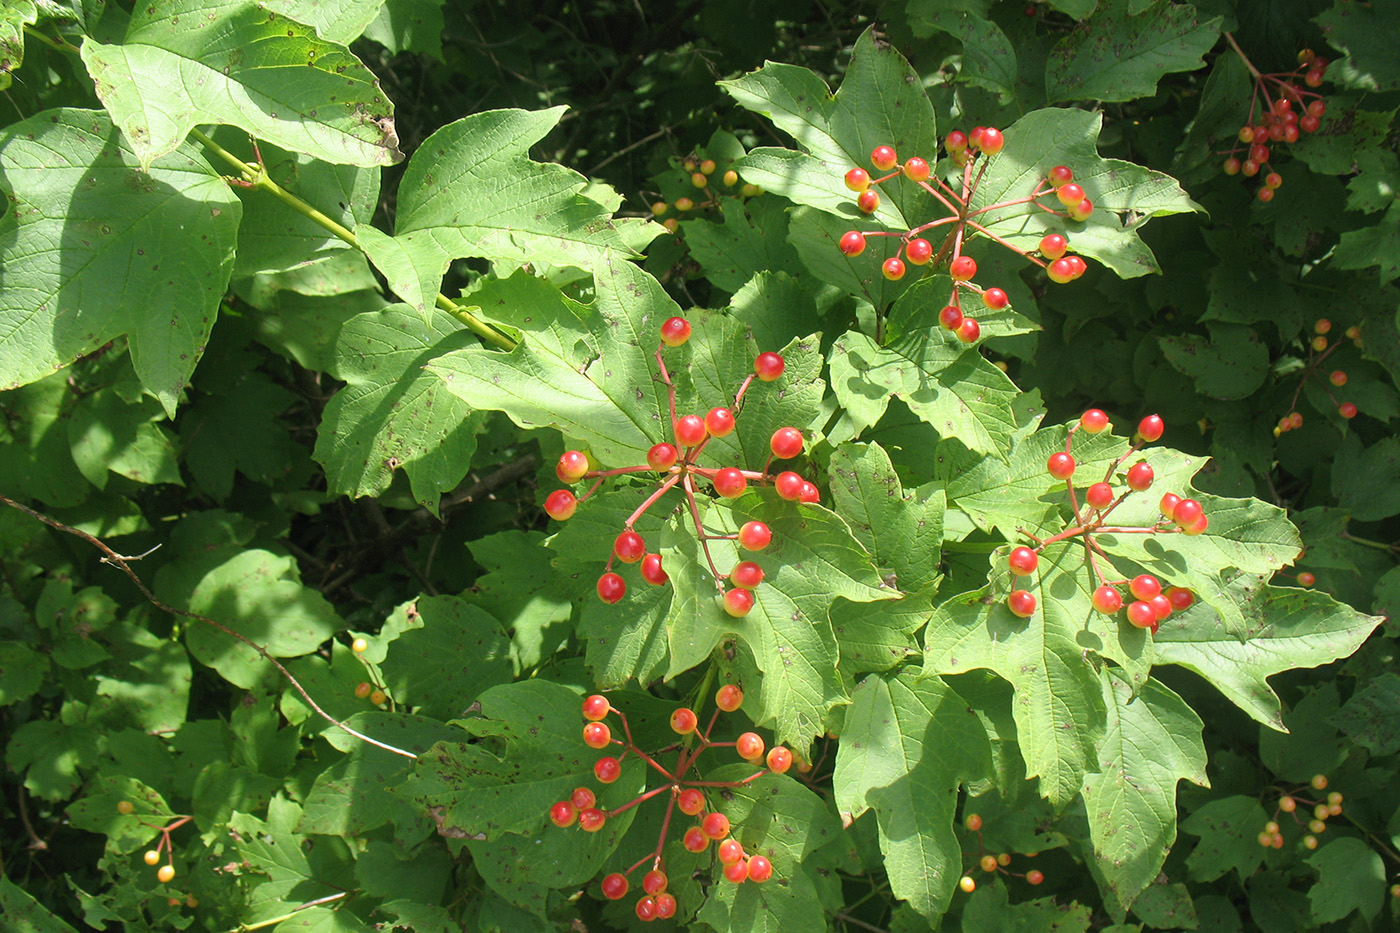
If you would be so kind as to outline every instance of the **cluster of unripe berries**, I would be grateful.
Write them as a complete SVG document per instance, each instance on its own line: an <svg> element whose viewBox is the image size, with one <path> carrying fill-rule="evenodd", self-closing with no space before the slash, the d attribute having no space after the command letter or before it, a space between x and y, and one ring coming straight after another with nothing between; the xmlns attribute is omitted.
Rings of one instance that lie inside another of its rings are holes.
<svg viewBox="0 0 1400 933"><path fill-rule="evenodd" d="M710 727L700 732L698 717L692 709L683 707L672 712L669 725L678 736L699 738L699 748L682 752L680 761L671 772L633 744L626 716L601 695L592 695L583 700L583 741L591 748L602 750L612 745L624 746L621 756L605 755L594 764L594 776L600 783L611 784L620 778L626 757L634 755L664 775L667 781L614 811L598 809L595 793L587 787L576 788L567 800L558 801L550 809L550 821L563 829L577 824L584 831L595 832L603 828L609 818L659 794L670 793L669 805L698 821L683 832L682 845L688 852L702 853L714 842L724 878L732 883L765 882L774 875L771 861L759 853L748 853L737 839L730 838L732 827L726 814L710 810L705 788L737 788L768 773L784 774L795 764L791 751L782 745L767 749L761 735L746 731L733 742L709 742ZM677 908L674 896L667 892L668 881L662 856L670 823L668 815L657 850L624 872L612 872L601 880L601 891L608 900L621 900L632 887L627 875L650 860L653 864L642 880L643 895L635 905L636 916L643 921L672 918ZM732 746L742 759L765 769L740 782L703 782L686 780L685 775L700 754L711 747ZM727 683L715 695L716 712L735 712L743 703L742 689ZM611 713L618 715L626 740L616 739L605 720Z"/></svg>
<svg viewBox="0 0 1400 933"><path fill-rule="evenodd" d="M1326 318L1320 318L1314 324L1314 334L1310 342L1310 358L1293 401L1294 405L1309 376L1315 375L1322 381L1320 365L1331 352L1341 345L1340 340L1332 344L1326 335L1332 330L1332 322ZM1349 420L1357 416L1358 410L1355 404L1349 401L1338 403L1328 387L1341 388L1350 380L1345 370L1337 369L1327 374L1323 389L1330 400L1337 405L1337 412L1343 418ZM1302 427L1304 423L1303 416L1295 409L1280 419L1273 431L1274 437ZM1345 330L1345 336L1358 347L1362 346L1360 328L1353 324Z"/></svg>
<svg viewBox="0 0 1400 933"><path fill-rule="evenodd" d="M679 214L714 206L718 194L741 195L747 199L763 194L763 189L756 185L746 183L741 185L737 171L731 168L720 172L717 162L710 158L700 158L692 155L682 159L680 166L689 177L689 184L697 190L697 196L704 196L700 202L689 196L679 196L672 204L663 200L655 202L650 206L654 218L661 218L668 214L673 206ZM675 232L678 226L678 218L672 215L661 222L670 232Z"/></svg>
<svg viewBox="0 0 1400 933"><path fill-rule="evenodd" d="M1265 848L1281 849L1285 843L1278 820L1280 813L1289 814L1297 825L1303 825L1306 816L1310 813L1312 818L1306 821L1308 832L1300 841L1304 848L1311 850L1316 849L1319 843L1317 836L1326 830L1329 817L1341 815L1342 811L1343 795L1335 791L1328 793L1324 799L1310 800L1300 795L1308 789L1303 788L1293 793L1281 795L1273 819L1267 822L1257 838L1258 843ZM1324 791L1330 782L1324 774L1317 774L1310 781L1311 790ZM1300 817L1299 806L1304 808Z"/></svg>
<svg viewBox="0 0 1400 933"><path fill-rule="evenodd" d="M1320 87L1329 62L1306 49L1299 53L1299 66L1295 71L1281 75L1256 74L1254 95L1251 103L1249 121L1238 130L1236 144L1230 151L1222 167L1225 174L1253 177L1265 170L1263 183L1255 194L1262 203L1271 201L1284 180L1271 166L1272 147L1296 142L1302 133L1316 133L1327 108L1323 96L1299 87L1298 78L1309 88ZM1278 96L1270 94L1270 83Z"/></svg>
<svg viewBox="0 0 1400 933"><path fill-rule="evenodd" d="M655 444L646 453L646 466L613 470L594 470L586 453L575 450L564 451L555 467L556 476L565 484L626 473L651 471L665 475L661 492L687 477L686 494L692 494L688 476L707 478L715 492L723 498L735 498L745 492L750 482L771 483L778 495L785 500L803 503L819 503L821 495L816 485L790 469L776 473L747 471L734 467L711 469L698 467L694 461L710 438L725 438L735 431L738 399L747 389L747 379L733 407L714 407L705 414L678 415L673 422L674 441ZM654 498L630 518L616 538L606 571L598 579L596 590L601 601L614 605L624 597L628 586L622 576L611 569L614 559L625 564L639 564L641 577L646 583L660 587L670 581L659 553L649 551L643 536L632 527ZM761 566L751 559L738 562L727 575L731 587L723 592L722 606L730 616L744 617L756 603L753 592L766 576ZM761 552L772 542L772 531L764 521L749 521L742 525L735 536L709 536L697 524L697 532L704 541L712 537L732 538L746 551ZM773 432L769 446L773 460L790 460L800 456L806 444L802 431L786 425ZM569 488L551 492L544 502L544 511L556 521L566 521L574 515L581 500ZM786 369L782 355L766 351L755 358L752 377L766 383L776 381ZM683 317L673 317L661 324L660 335L662 347L679 347L689 340L693 328ZM663 378L671 385L663 363Z"/></svg>
<svg viewBox="0 0 1400 933"><path fill-rule="evenodd" d="M1132 579L1115 583L1103 582L1092 594L1091 601L1097 612L1114 617L1126 604L1120 586L1126 585L1133 599L1127 603L1127 620L1134 626L1156 633L1161 622L1173 612L1187 609L1196 602L1193 592L1183 587L1164 587L1154 575L1142 574ZM1008 554L1008 567L1014 578L1031 577L1038 568L1039 552L1046 544L1079 534L1089 535L1100 528L1108 515L1130 492L1144 492L1152 486L1155 476L1150 464L1138 461L1126 471L1127 492L1117 492L1108 481L1095 482L1085 489L1084 496L1089 512L1080 517L1083 523L1070 531L1032 547L1018 545ZM1183 534L1199 535L1207 529L1209 522L1199 501L1167 492L1159 501L1159 512ZM1069 450L1075 433L1071 430L1064 449L1053 454L1047 460L1047 472L1056 479L1066 481L1073 495L1072 478L1078 465ZM1007 596L1007 607L1018 617L1029 618L1037 609L1037 598L1029 590L1017 587ZM1134 451L1141 443L1158 441L1164 430L1163 420L1155 414L1144 417L1139 423ZM1090 409L1083 413L1076 428L1097 435L1109 426L1108 416L1102 410Z"/></svg>
<svg viewBox="0 0 1400 933"><path fill-rule="evenodd" d="M378 707L384 705L387 701L387 694L375 683L365 681L357 684L353 691L355 696L360 699L368 699L371 704ZM368 641L363 638L354 638L351 647L356 656L361 656L368 648Z"/></svg>
<svg viewBox="0 0 1400 933"><path fill-rule="evenodd" d="M978 859L978 866L984 872L1024 877L1031 886L1039 886L1044 880L1044 874L1035 868L1023 874L1009 871L1008 867L1013 859L1010 853L1004 852L997 854L986 853L983 849L981 832L983 821L980 815L973 813L967 815L964 820L964 825L967 830L977 834L979 847L983 852ZM977 883L970 870L959 879L959 889L966 893L975 891Z"/></svg>
<svg viewBox="0 0 1400 933"><path fill-rule="evenodd" d="M170 832L191 821L191 817L179 817L165 827L159 827L161 838L156 847L143 853L143 860L146 865L154 867L161 862L162 852L166 853L167 863L159 867L156 874L158 881L163 884L169 884L176 876L176 870L173 864L173 848L170 837ZM199 904L193 894L184 899L173 897L169 899L169 906L183 905L193 908ZM115 807L121 816L129 816L134 813L135 807L130 800L120 800Z"/></svg>

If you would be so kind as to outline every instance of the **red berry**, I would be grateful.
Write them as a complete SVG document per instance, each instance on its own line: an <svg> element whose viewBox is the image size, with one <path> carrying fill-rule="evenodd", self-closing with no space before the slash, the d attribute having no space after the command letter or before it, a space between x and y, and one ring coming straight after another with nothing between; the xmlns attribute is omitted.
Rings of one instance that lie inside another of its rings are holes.
<svg viewBox="0 0 1400 933"><path fill-rule="evenodd" d="M717 812L712 812L705 815L700 826L702 832L711 840L722 840L730 834L730 822L725 814Z"/></svg>
<svg viewBox="0 0 1400 933"><path fill-rule="evenodd" d="M866 239L863 233L853 230L844 234L839 241L838 247L843 254L853 257L860 255L866 247Z"/></svg>
<svg viewBox="0 0 1400 933"><path fill-rule="evenodd" d="M750 761L754 761L762 757L765 749L765 743L760 736L752 732L745 732L739 736L736 742L736 752L743 758Z"/></svg>
<svg viewBox="0 0 1400 933"><path fill-rule="evenodd" d="M804 481L799 499L803 503L816 503L820 502L820 493L817 487L811 482Z"/></svg>
<svg viewBox="0 0 1400 933"><path fill-rule="evenodd" d="M774 487L780 497L789 501L798 501L801 497L803 487L807 482L797 473L790 471L784 471L777 476L774 482Z"/></svg>
<svg viewBox="0 0 1400 933"><path fill-rule="evenodd" d="M710 410L705 417L705 425L709 434L716 437L724 437L733 432L735 425L735 419L733 414L728 408L717 407Z"/></svg>
<svg viewBox="0 0 1400 933"><path fill-rule="evenodd" d="M1144 417L1140 422L1137 431L1138 436L1147 442L1154 442L1160 438L1164 431L1164 423L1162 418L1155 414Z"/></svg>
<svg viewBox="0 0 1400 933"><path fill-rule="evenodd" d="M1058 284L1065 284L1075 279L1075 265L1068 259L1062 257L1051 262L1047 268L1047 276L1054 282Z"/></svg>
<svg viewBox="0 0 1400 933"><path fill-rule="evenodd" d="M992 287L985 290L982 294L982 299L985 306L993 310L1000 310L1006 308L1009 304L1009 297L1005 291L999 288Z"/></svg>
<svg viewBox="0 0 1400 933"><path fill-rule="evenodd" d="M1034 613L1036 606L1036 597L1026 590L1015 590L1008 596L1007 605L1016 617L1027 618Z"/></svg>
<svg viewBox="0 0 1400 933"><path fill-rule="evenodd" d="M1074 255L1068 255L1063 257L1065 262L1069 264L1072 278L1076 279L1084 274L1087 269L1086 263L1080 256Z"/></svg>
<svg viewBox="0 0 1400 933"><path fill-rule="evenodd" d="M789 770L793 762L792 752L783 746L775 746L767 753L766 762L769 769L775 773L782 774Z"/></svg>
<svg viewBox="0 0 1400 933"><path fill-rule="evenodd" d="M1029 884L1034 886L1039 885L1043 882L1044 876L1042 872L1038 870L1032 870L1026 873L1026 879Z"/></svg>
<svg viewBox="0 0 1400 933"><path fill-rule="evenodd" d="M761 884L770 879L773 873L773 866L767 858L756 854L748 859L748 879Z"/></svg>
<svg viewBox="0 0 1400 933"><path fill-rule="evenodd" d="M1069 454L1062 451L1051 455L1047 462L1047 470L1053 478L1064 480L1068 479L1073 475L1076 465L1073 457Z"/></svg>
<svg viewBox="0 0 1400 933"><path fill-rule="evenodd" d="M975 126L968 134L969 146L973 148L980 148L983 135L987 128L982 126Z"/></svg>
<svg viewBox="0 0 1400 933"><path fill-rule="evenodd" d="M634 531L628 530L619 534L615 540L614 549L615 555L625 563L634 563L642 559L646 552L645 542L641 535Z"/></svg>
<svg viewBox="0 0 1400 933"><path fill-rule="evenodd" d="M1164 594L1168 600L1172 608L1177 611L1182 611L1194 604L1195 600L1194 592L1186 588L1173 586L1167 589Z"/></svg>
<svg viewBox="0 0 1400 933"><path fill-rule="evenodd" d="M1313 133L1317 131L1320 126L1320 118L1310 113L1299 119L1297 126L1300 131L1306 133Z"/></svg>
<svg viewBox="0 0 1400 933"><path fill-rule="evenodd" d="M722 865L729 865L744 859L745 853L742 845L738 840L730 838L723 841L717 848L717 856Z"/></svg>
<svg viewBox="0 0 1400 933"><path fill-rule="evenodd" d="M845 183L849 190L856 192L860 192L865 190L869 187L871 180L869 173L863 169L858 167L849 170L845 176Z"/></svg>
<svg viewBox="0 0 1400 933"><path fill-rule="evenodd" d="M1169 492L1164 494L1159 504L1159 509L1162 515L1168 519L1172 518L1175 507L1181 501L1181 497Z"/></svg>
<svg viewBox="0 0 1400 933"><path fill-rule="evenodd" d="M591 695L583 701L583 714L585 719L596 722L605 718L611 708L607 698L601 695Z"/></svg>
<svg viewBox="0 0 1400 933"><path fill-rule="evenodd" d="M1038 565L1038 554L1029 547L1019 546L1011 551L1008 557L1008 563L1013 574L1020 576L1026 576L1034 573Z"/></svg>
<svg viewBox="0 0 1400 933"><path fill-rule="evenodd" d="M1256 191L1256 197L1260 202L1267 203L1271 201L1275 195L1274 189L1269 187L1262 187Z"/></svg>
<svg viewBox="0 0 1400 933"><path fill-rule="evenodd" d="M1112 487L1108 483L1101 482L1090 485L1086 491L1086 500L1091 507L1102 510L1108 507L1113 501L1115 497Z"/></svg>
<svg viewBox="0 0 1400 933"><path fill-rule="evenodd" d="M1357 406L1350 402L1343 402L1338 407L1338 412L1340 416L1346 419L1352 419L1357 415L1358 411Z"/></svg>
<svg viewBox="0 0 1400 933"><path fill-rule="evenodd" d="M571 491L561 489L551 493L545 500L544 509L549 516L559 521L566 521L574 515L578 504L577 499Z"/></svg>
<svg viewBox="0 0 1400 933"><path fill-rule="evenodd" d="M687 735L695 731L699 720L693 710L683 707L673 711L670 717L671 728L678 734Z"/></svg>
<svg viewBox="0 0 1400 933"><path fill-rule="evenodd" d="M650 922L654 920L656 916L656 899L652 896L648 895L639 899L635 906L635 913L639 920L646 922Z"/></svg>
<svg viewBox="0 0 1400 933"><path fill-rule="evenodd" d="M570 802L576 809L581 811L596 806L596 797L592 791L586 787L578 787L570 794Z"/></svg>
<svg viewBox="0 0 1400 933"><path fill-rule="evenodd" d="M905 267L904 262L897 257L891 257L882 264L882 274L887 280L896 281L903 278L905 272Z"/></svg>
<svg viewBox="0 0 1400 933"><path fill-rule="evenodd" d="M1042 237L1039 246L1039 251L1045 258L1053 260L1061 258L1066 252L1068 248L1068 241L1063 235L1052 233Z"/></svg>
<svg viewBox="0 0 1400 933"><path fill-rule="evenodd" d="M563 482L570 483L575 482L582 478L588 472L588 460L586 455L579 451L567 451L562 454L556 467L556 475Z"/></svg>
<svg viewBox="0 0 1400 933"><path fill-rule="evenodd" d="M1078 184L1071 182L1059 187L1056 191L1056 198L1066 207L1071 207L1084 200L1086 196L1083 188Z"/></svg>
<svg viewBox="0 0 1400 933"><path fill-rule="evenodd" d="M718 494L726 498L734 498L742 494L747 486L747 479L739 469L731 467L718 470L712 480L713 487Z"/></svg>
<svg viewBox="0 0 1400 933"><path fill-rule="evenodd" d="M791 459L801 454L804 446L804 439L801 431L794 427L781 427L775 431L770 440L770 448L774 456L780 459Z"/></svg>
<svg viewBox="0 0 1400 933"><path fill-rule="evenodd" d="M373 691L372 685L368 682L360 682L355 688L353 692L356 697L362 699L367 698Z"/></svg>
<svg viewBox="0 0 1400 933"><path fill-rule="evenodd" d="M1096 409L1090 409L1081 414L1080 425L1082 429L1091 434L1101 433L1109 424L1109 418L1103 411Z"/></svg>
<svg viewBox="0 0 1400 933"><path fill-rule="evenodd" d="M1231 176L1238 174L1241 169L1241 160L1235 157L1231 157L1226 159L1221 168L1225 174Z"/></svg>
<svg viewBox="0 0 1400 933"><path fill-rule="evenodd" d="M761 354L755 359L754 370L760 381L767 382L775 381L783 374L785 367L785 362L782 356L774 352L766 352Z"/></svg>
<svg viewBox="0 0 1400 933"><path fill-rule="evenodd" d="M626 895L630 887L630 882L623 874L614 872L605 876L601 882L602 892L608 900L618 900Z"/></svg>
<svg viewBox="0 0 1400 933"><path fill-rule="evenodd" d="M1344 386L1348 380L1348 376L1346 372L1341 370L1335 370L1329 376L1329 380L1331 384L1337 387Z"/></svg>
<svg viewBox="0 0 1400 933"><path fill-rule="evenodd" d="M983 130L978 146L985 155L991 156L1000 152L1004 145L1004 135L998 130L990 127Z"/></svg>
<svg viewBox="0 0 1400 933"><path fill-rule="evenodd" d="M947 329L955 331L960 327L963 321L963 315L959 308L950 305L944 307L939 314L940 323Z"/></svg>
<svg viewBox="0 0 1400 933"><path fill-rule="evenodd" d="M1184 526L1193 525L1203 516L1203 509L1198 501L1191 499L1182 499L1173 507L1172 518L1178 525Z"/></svg>
<svg viewBox="0 0 1400 933"><path fill-rule="evenodd" d="M553 824L561 828L566 828L572 825L576 821L578 812L569 801L558 801L550 809L550 819Z"/></svg>
<svg viewBox="0 0 1400 933"><path fill-rule="evenodd" d="M878 209L880 202L879 194L874 189L869 189L860 193L857 198L857 205L858 209L867 214L873 213Z"/></svg>
<svg viewBox="0 0 1400 933"><path fill-rule="evenodd" d="M661 327L661 341L666 345L672 347L680 346L687 342L691 335L692 329L688 321L681 317L673 317L666 320Z"/></svg>
<svg viewBox="0 0 1400 933"><path fill-rule="evenodd" d="M579 812L579 827L587 832L596 832L602 829L606 822L607 816L602 810L593 808Z"/></svg>
<svg viewBox="0 0 1400 933"><path fill-rule="evenodd" d="M1157 622L1156 614L1152 606L1147 601L1135 601L1128 606L1128 619L1133 626L1140 628L1147 628Z"/></svg>
<svg viewBox="0 0 1400 933"><path fill-rule="evenodd" d="M1300 586L1307 588L1312 587L1316 582L1316 578L1314 574L1305 571L1297 574L1297 581Z"/></svg>
<svg viewBox="0 0 1400 933"><path fill-rule="evenodd" d="M666 470L676 463L679 455L677 448L671 444L662 442L655 445L649 449L646 458L649 466L658 471Z"/></svg>
<svg viewBox="0 0 1400 933"><path fill-rule="evenodd" d="M645 555L642 559L640 570L643 580L652 585L664 585L670 580L662 565L662 555L655 553Z"/></svg>
<svg viewBox="0 0 1400 933"><path fill-rule="evenodd" d="M905 247L905 255L908 262L915 265L923 265L930 261L933 254L933 246L928 240L921 238L916 238L909 241Z"/></svg>
<svg viewBox="0 0 1400 933"><path fill-rule="evenodd" d="M762 581L765 575L763 570L757 563L750 561L737 563L730 573L730 580L736 586L748 590L755 589Z"/></svg>
<svg viewBox="0 0 1400 933"><path fill-rule="evenodd" d="M621 767L620 761L616 758L611 756L606 756L599 759L594 766L595 777L600 783L609 784L614 782L620 777Z"/></svg>
<svg viewBox="0 0 1400 933"><path fill-rule="evenodd" d="M1092 595L1092 602L1095 609L1104 614L1113 615L1122 608L1122 597L1115 587L1104 585L1097 588Z"/></svg>
<svg viewBox="0 0 1400 933"><path fill-rule="evenodd" d="M1272 172L1265 176L1265 185L1271 189L1276 189L1280 187L1283 181L1281 175L1276 172Z"/></svg>
<svg viewBox="0 0 1400 933"><path fill-rule="evenodd" d="M677 910L677 902L675 897L668 892L663 892L654 896L655 906L655 917L658 919L668 919L674 916Z"/></svg>
<svg viewBox="0 0 1400 933"><path fill-rule="evenodd" d="M904 162L903 171L904 175L911 180L917 182L926 180L930 174L930 167L927 161L918 157L913 157L908 159Z"/></svg>
<svg viewBox="0 0 1400 933"><path fill-rule="evenodd" d="M969 317L964 317L956 332L957 337L961 342L970 344L976 342L980 336L980 326L977 321Z"/></svg>
<svg viewBox="0 0 1400 933"><path fill-rule="evenodd" d="M1202 534L1207 529L1209 522L1206 516L1203 513L1196 521L1190 524L1181 526L1180 530L1189 536L1194 536Z"/></svg>
<svg viewBox="0 0 1400 933"><path fill-rule="evenodd" d="M699 444L706 437L707 431L704 420L700 416L691 414L678 418L674 426L674 430L677 441L682 447L692 447Z"/></svg>
<svg viewBox="0 0 1400 933"><path fill-rule="evenodd" d="M1160 594L1162 590L1161 585L1157 578L1151 575L1144 574L1131 579L1129 586L1131 592L1138 600L1148 600Z"/></svg>
<svg viewBox="0 0 1400 933"><path fill-rule="evenodd" d="M687 788L680 791L677 797L677 805L681 812L690 816L695 816L704 810L706 802L703 792L695 788Z"/></svg>
<svg viewBox="0 0 1400 933"><path fill-rule="evenodd" d="M757 521L751 521L744 524L738 532L738 540L741 546L747 550L754 551L760 551L767 547L772 539L772 531L765 523Z"/></svg>
<svg viewBox="0 0 1400 933"><path fill-rule="evenodd" d="M970 256L959 256L950 262L949 274L954 281L967 281L976 276L977 264Z"/></svg>
<svg viewBox="0 0 1400 933"><path fill-rule="evenodd" d="M1136 491L1144 491L1150 487L1155 477L1154 471L1150 464L1139 462L1129 469L1127 475L1127 482L1130 488Z"/></svg>
<svg viewBox="0 0 1400 933"><path fill-rule="evenodd" d="M642 881L642 888L648 894L655 895L665 891L668 884L668 878L665 872L659 869L654 869L647 872Z"/></svg>
<svg viewBox="0 0 1400 933"><path fill-rule="evenodd" d="M954 130L949 132L945 140L945 149L950 153L952 153L964 150L968 147L969 141L967 134L960 130Z"/></svg>
<svg viewBox="0 0 1400 933"><path fill-rule="evenodd" d="M613 572L605 572L599 579L596 587L599 598L605 603L614 604L618 602L624 597L626 590L626 584L621 576Z"/></svg>
<svg viewBox="0 0 1400 933"><path fill-rule="evenodd" d="M609 727L603 722L588 722L583 729L583 739L585 744L594 749L603 749L611 742L611 733Z"/></svg>
<svg viewBox="0 0 1400 933"><path fill-rule="evenodd" d="M1092 214L1094 207L1093 203L1089 198L1084 198L1075 205L1068 208L1067 212L1070 218L1075 221L1080 222L1086 219Z"/></svg>
<svg viewBox="0 0 1400 933"><path fill-rule="evenodd" d="M983 821L979 814L973 813L966 816L964 822L966 829L973 832L979 831L982 827Z"/></svg>
<svg viewBox="0 0 1400 933"><path fill-rule="evenodd" d="M709 838L703 833L699 827L692 827L683 834L683 847L688 851L695 853L701 852L705 850L709 843Z"/></svg>
<svg viewBox="0 0 1400 933"><path fill-rule="evenodd" d="M726 879L735 884L743 883L748 878L748 865L747 860L741 859L724 867L723 872Z"/></svg>
<svg viewBox="0 0 1400 933"><path fill-rule="evenodd" d="M739 618L747 615L752 609L755 604L755 598L751 591L736 587L725 592L722 601L724 611L732 617Z"/></svg>
<svg viewBox="0 0 1400 933"><path fill-rule="evenodd" d="M1160 621L1171 615L1172 607L1170 600L1164 595L1159 594L1145 601L1152 607L1156 620Z"/></svg>
<svg viewBox="0 0 1400 933"><path fill-rule="evenodd" d="M1074 176L1072 170L1068 167L1064 165L1058 165L1051 168L1047 173L1047 179L1052 186L1059 187L1072 181Z"/></svg>
<svg viewBox="0 0 1400 933"><path fill-rule="evenodd" d="M893 168L897 161L897 156L895 151L892 147L886 146L879 146L874 149L871 154L871 161L874 167L882 171L887 171Z"/></svg>
<svg viewBox="0 0 1400 933"><path fill-rule="evenodd" d="M743 692L737 685L727 684L719 688L716 695L716 706L724 712L733 712L741 707L743 699Z"/></svg>

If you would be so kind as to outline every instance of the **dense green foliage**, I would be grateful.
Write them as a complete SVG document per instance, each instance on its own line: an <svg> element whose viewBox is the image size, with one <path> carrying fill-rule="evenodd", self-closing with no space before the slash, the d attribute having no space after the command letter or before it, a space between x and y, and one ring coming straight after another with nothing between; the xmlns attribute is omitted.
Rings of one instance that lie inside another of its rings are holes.
<svg viewBox="0 0 1400 933"><path fill-rule="evenodd" d="M664 864L675 928L723 931L1360 930L1393 928L1400 913L1400 669L1391 619L1400 600L1400 154L1400 5L1356 0L983 0L769 5L722 0L668 4L306 0L0 0L0 85L17 116L0 137L0 610L0 910L13 930L598 930L636 927L645 871ZM725 881L717 841L693 852L672 785L698 788L743 845L754 880ZM681 415L722 408L737 416L668 471L646 466ZM577 512L545 505L566 450L582 452ZM612 554L623 529L641 534L658 586ZM1102 606L1103 588L1153 609L1143 574L1170 588L1153 616ZM613 746L584 731L583 697L606 695ZM904 169L864 190L877 146L893 146ZM740 560L762 569L749 597L724 582ZM617 781L598 781L599 749L627 749ZM1201 503L1207 523L1161 505L1163 492ZM801 453L772 457L783 426L801 430ZM691 336L661 346L662 322L680 315ZM752 731L782 757L740 759ZM720 685L743 687L738 711L715 710ZM998 127L969 153L948 137ZM1085 267L1054 263L1060 234ZM699 731L669 725L681 707L699 714ZM1081 191L1049 185L1061 165Z"/></svg>

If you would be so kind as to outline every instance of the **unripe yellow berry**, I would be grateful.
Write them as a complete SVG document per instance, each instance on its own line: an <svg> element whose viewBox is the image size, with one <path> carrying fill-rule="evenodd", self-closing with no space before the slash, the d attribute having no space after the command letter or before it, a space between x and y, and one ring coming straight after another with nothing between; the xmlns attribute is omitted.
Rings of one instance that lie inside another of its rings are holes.
<svg viewBox="0 0 1400 933"><path fill-rule="evenodd" d="M143 855L143 859L146 865L153 866L159 862L160 858L160 853L155 850L148 850Z"/></svg>
<svg viewBox="0 0 1400 933"><path fill-rule="evenodd" d="M664 201L659 201L652 204L651 208L653 215L659 217L664 215L669 209L669 205Z"/></svg>
<svg viewBox="0 0 1400 933"><path fill-rule="evenodd" d="M363 654L369 647L367 640L363 638L356 638L352 643L352 651L357 654Z"/></svg>
<svg viewBox="0 0 1400 933"><path fill-rule="evenodd" d="M175 876L176 872L172 865L167 864L160 867L157 873L158 880L162 883L169 883Z"/></svg>
<svg viewBox="0 0 1400 933"><path fill-rule="evenodd" d="M122 815L130 815L134 810L134 806L132 802L127 800L120 800L116 806L117 812Z"/></svg>

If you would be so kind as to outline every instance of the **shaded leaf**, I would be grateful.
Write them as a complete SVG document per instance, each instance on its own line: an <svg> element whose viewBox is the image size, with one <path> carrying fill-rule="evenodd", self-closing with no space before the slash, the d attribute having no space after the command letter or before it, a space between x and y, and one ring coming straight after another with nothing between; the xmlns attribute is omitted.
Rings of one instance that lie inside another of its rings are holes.
<svg viewBox="0 0 1400 933"><path fill-rule="evenodd" d="M1156 3L1134 16L1127 0L1101 0L1093 16L1082 22L1055 47L1047 67L1046 82L1048 97L1053 101L1087 100L1124 101L1155 94L1158 82L1164 75L1203 67L1202 56L1214 46L1219 37L1220 17L1203 21L1193 6L1183 3Z"/></svg>

